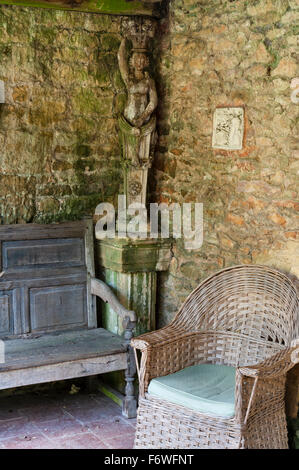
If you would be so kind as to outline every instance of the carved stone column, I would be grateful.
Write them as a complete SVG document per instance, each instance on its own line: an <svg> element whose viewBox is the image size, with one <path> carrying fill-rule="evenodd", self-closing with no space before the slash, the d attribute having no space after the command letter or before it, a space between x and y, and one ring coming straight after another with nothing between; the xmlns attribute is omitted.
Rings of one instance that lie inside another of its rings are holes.
<svg viewBox="0 0 299 470"><path fill-rule="evenodd" d="M119 65L122 77L126 85L128 96L124 112L120 117L118 123L124 172L124 187L128 205L136 203L146 204L148 170L151 166L156 142L156 123L155 110L158 102L155 83L148 73L149 60L148 56L149 50L149 40L154 37L156 23L152 18L140 17L125 17L122 21L122 32L123 38L118 55ZM128 44L132 46L130 57L128 56L127 49Z"/></svg>

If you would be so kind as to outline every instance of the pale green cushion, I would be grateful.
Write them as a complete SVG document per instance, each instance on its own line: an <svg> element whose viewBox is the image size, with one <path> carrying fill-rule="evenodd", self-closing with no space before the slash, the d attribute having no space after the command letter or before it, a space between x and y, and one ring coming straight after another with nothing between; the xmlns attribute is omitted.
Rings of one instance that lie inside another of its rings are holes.
<svg viewBox="0 0 299 470"><path fill-rule="evenodd" d="M232 418L235 413L234 407L235 379L235 368L223 365L202 364L188 367L178 372L151 380L148 390L148 394L159 398L206 414L228 418Z"/></svg>

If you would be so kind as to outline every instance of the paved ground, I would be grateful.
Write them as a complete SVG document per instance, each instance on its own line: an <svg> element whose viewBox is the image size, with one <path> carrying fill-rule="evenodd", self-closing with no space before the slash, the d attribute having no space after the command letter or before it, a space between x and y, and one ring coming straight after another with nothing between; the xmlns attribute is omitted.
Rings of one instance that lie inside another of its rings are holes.
<svg viewBox="0 0 299 470"><path fill-rule="evenodd" d="M133 447L135 424L136 420L127 420L122 416L120 407L100 393L90 394L82 392L72 395L65 391L52 393L33 395L23 395L0 399L0 449L111 449L129 449Z"/></svg>

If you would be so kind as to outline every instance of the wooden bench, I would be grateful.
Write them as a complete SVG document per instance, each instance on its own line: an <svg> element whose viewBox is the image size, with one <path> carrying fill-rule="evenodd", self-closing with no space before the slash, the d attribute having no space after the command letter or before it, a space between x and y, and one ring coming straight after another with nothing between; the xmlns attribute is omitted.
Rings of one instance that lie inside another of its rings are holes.
<svg viewBox="0 0 299 470"><path fill-rule="evenodd" d="M0 226L0 336L5 352L4 362L0 364L0 389L8 388L99 374L119 370L125 370L126 392L123 402L123 414L129 418L136 417L136 403L133 384L135 372L135 361L129 345L136 320L135 313L124 308L107 285L95 278L94 259L93 228L91 219L70 223L43 225L32 224ZM111 306L123 320L125 329L124 337L118 336L102 328L97 327L96 296L111 304Z"/></svg>

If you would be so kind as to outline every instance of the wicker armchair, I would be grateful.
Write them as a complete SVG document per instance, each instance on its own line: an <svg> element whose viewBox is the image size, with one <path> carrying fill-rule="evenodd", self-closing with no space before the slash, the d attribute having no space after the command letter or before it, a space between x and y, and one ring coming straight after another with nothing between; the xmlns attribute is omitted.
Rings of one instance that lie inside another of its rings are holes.
<svg viewBox="0 0 299 470"><path fill-rule="evenodd" d="M171 323L162 329L142 335L132 340L137 364L140 391L135 444L135 448L287 448L288 444L284 401L286 374L299 360L299 300L295 288L288 277L276 270L257 265L243 265L224 269L205 280L190 294ZM150 394L148 388L151 381L199 364L234 366L234 389L233 416L229 417L210 415ZM141 351L140 366L137 360L137 350Z"/></svg>

